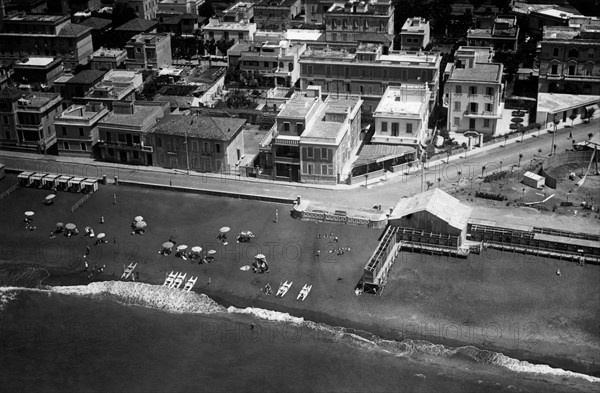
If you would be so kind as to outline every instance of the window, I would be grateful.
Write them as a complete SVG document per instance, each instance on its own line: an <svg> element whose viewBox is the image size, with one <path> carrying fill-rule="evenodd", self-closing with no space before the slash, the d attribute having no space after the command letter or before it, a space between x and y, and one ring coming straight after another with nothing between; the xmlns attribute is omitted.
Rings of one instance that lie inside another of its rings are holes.
<svg viewBox="0 0 600 393"><path fill-rule="evenodd" d="M455 93L458 94L462 94L462 87L461 85L457 85L455 88Z"/></svg>
<svg viewBox="0 0 600 393"><path fill-rule="evenodd" d="M65 141L63 143L63 149L65 150L69 150L70 146L69 148L69 142Z"/></svg>
<svg viewBox="0 0 600 393"><path fill-rule="evenodd" d="M296 129L297 135L301 135L301 134L303 131L303 123L296 123Z"/></svg>
<svg viewBox="0 0 600 393"><path fill-rule="evenodd" d="M477 95L477 86L470 86L469 89L469 95Z"/></svg>
<svg viewBox="0 0 600 393"><path fill-rule="evenodd" d="M220 154L221 152L221 145L220 143L216 143L215 146L215 152Z"/></svg>
<svg viewBox="0 0 600 393"><path fill-rule="evenodd" d="M288 122L284 122L283 125L283 129L285 132L289 132L290 130L290 123Z"/></svg>
<svg viewBox="0 0 600 393"><path fill-rule="evenodd" d="M244 40L244 34L243 32L239 32L238 35L238 39L240 40Z"/></svg>
<svg viewBox="0 0 600 393"><path fill-rule="evenodd" d="M591 60L594 58L594 49L588 49L588 59Z"/></svg>
<svg viewBox="0 0 600 393"><path fill-rule="evenodd" d="M65 126L63 126L61 127L62 133L62 135L65 136L67 135L67 130ZM110 140L110 138L106 138L109 140Z"/></svg>
<svg viewBox="0 0 600 393"><path fill-rule="evenodd" d="M459 101L455 102L454 103L454 111L460 111L461 109L461 102Z"/></svg>
<svg viewBox="0 0 600 393"><path fill-rule="evenodd" d="M87 151L87 147L86 143L82 142L83 143L80 143L81 150L83 151Z"/></svg>
<svg viewBox="0 0 600 393"><path fill-rule="evenodd" d="M81 127L79 127L79 136L83 137L84 135L84 129Z"/></svg>
<svg viewBox="0 0 600 393"><path fill-rule="evenodd" d="M364 89L363 85L359 85L359 92L361 95L364 94Z"/></svg>
<svg viewBox="0 0 600 393"><path fill-rule="evenodd" d="M322 158L323 160L327 160L328 158L328 149L326 148L322 148L321 151Z"/></svg>
<svg viewBox="0 0 600 393"><path fill-rule="evenodd" d="M579 57L578 50L573 48L568 51L568 57L571 58L577 58Z"/></svg>
<svg viewBox="0 0 600 393"><path fill-rule="evenodd" d="M352 92L351 89L351 84L349 83L347 84L346 85L346 92L350 93Z"/></svg>
<svg viewBox="0 0 600 393"><path fill-rule="evenodd" d="M313 148L312 147L308 147L307 150L307 157L310 158L314 158L313 152Z"/></svg>
<svg viewBox="0 0 600 393"><path fill-rule="evenodd" d="M331 66L326 66L326 77L329 77L329 79L332 75L332 70Z"/></svg>
<svg viewBox="0 0 600 393"><path fill-rule="evenodd" d="M322 165L321 168L321 174L323 175L327 175L327 173L328 165Z"/></svg>
<svg viewBox="0 0 600 393"><path fill-rule="evenodd" d="M381 125L381 132L387 132L388 130L388 123L386 122L382 122Z"/></svg>
<svg viewBox="0 0 600 393"><path fill-rule="evenodd" d="M141 48L140 47L136 47L136 51L137 53L141 53Z"/></svg>
<svg viewBox="0 0 600 393"><path fill-rule="evenodd" d="M406 133L408 134L412 134L412 123L407 123L406 126Z"/></svg>
<svg viewBox="0 0 600 393"><path fill-rule="evenodd" d="M313 164L308 164L307 167L307 173L310 175L314 174Z"/></svg>
<svg viewBox="0 0 600 393"><path fill-rule="evenodd" d="M106 140L107 142L111 142L112 138L112 133L108 131L106 133Z"/></svg>
<svg viewBox="0 0 600 393"><path fill-rule="evenodd" d="M208 154L206 153L210 153L210 147L208 142L203 142L203 153Z"/></svg>
<svg viewBox="0 0 600 393"><path fill-rule="evenodd" d="M553 51L552 56L554 57L558 57L559 55L559 48L555 48L557 47L553 48Z"/></svg>
<svg viewBox="0 0 600 393"><path fill-rule="evenodd" d="M308 65L307 68L307 73L310 77L313 73L313 69L312 65Z"/></svg>
<svg viewBox="0 0 600 393"><path fill-rule="evenodd" d="M485 111L490 112L492 112L492 104L487 103L486 105L485 103Z"/></svg>
<svg viewBox="0 0 600 393"><path fill-rule="evenodd" d="M156 141L157 147L162 147L162 139L159 137L157 137Z"/></svg>
<svg viewBox="0 0 600 393"><path fill-rule="evenodd" d="M484 124L484 128L489 128L490 126L490 120L488 119L484 119L483 126Z"/></svg>
<svg viewBox="0 0 600 393"><path fill-rule="evenodd" d="M551 66L551 71L550 73L554 75L558 74L558 65L554 64L552 65Z"/></svg>
<svg viewBox="0 0 600 393"><path fill-rule="evenodd" d="M399 134L399 124L394 122L393 124L392 122L392 136L398 136Z"/></svg>
<svg viewBox="0 0 600 393"><path fill-rule="evenodd" d="M470 112L475 113L479 112L478 111L478 104L474 102L471 102L470 105Z"/></svg>
<svg viewBox="0 0 600 393"><path fill-rule="evenodd" d="M569 65L568 72L569 75L576 75L576 66L574 65Z"/></svg>
<svg viewBox="0 0 600 393"><path fill-rule="evenodd" d="M453 125L456 126L460 126L460 118L458 117L454 117L453 121Z"/></svg>
<svg viewBox="0 0 600 393"><path fill-rule="evenodd" d="M383 72L383 79L386 80L388 79L388 73L389 75L388 69L384 69Z"/></svg>
<svg viewBox="0 0 600 393"><path fill-rule="evenodd" d="M494 91L495 90L491 87L486 87L486 95L490 95L489 96L493 95Z"/></svg>
<svg viewBox="0 0 600 393"><path fill-rule="evenodd" d="M118 142L125 143L126 140L125 135L126 134L119 133L118 136Z"/></svg>
<svg viewBox="0 0 600 393"><path fill-rule="evenodd" d="M267 68L269 67L269 62L267 61L264 62L264 67Z"/></svg>
<svg viewBox="0 0 600 393"><path fill-rule="evenodd" d="M402 70L401 75L402 80L407 80L408 78L408 74L407 70Z"/></svg>

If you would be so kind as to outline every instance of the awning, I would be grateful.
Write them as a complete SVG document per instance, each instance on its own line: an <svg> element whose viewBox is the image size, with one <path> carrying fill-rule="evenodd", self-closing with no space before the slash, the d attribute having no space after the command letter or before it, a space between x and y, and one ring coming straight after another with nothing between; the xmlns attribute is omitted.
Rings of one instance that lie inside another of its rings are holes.
<svg viewBox="0 0 600 393"><path fill-rule="evenodd" d="M352 166L355 167L372 163L379 163L409 154L416 153L416 148L411 146L397 145L364 145L359 154L359 156Z"/></svg>
<svg viewBox="0 0 600 393"><path fill-rule="evenodd" d="M592 111L598 111L599 109L599 108L598 104L594 104L594 105L587 106L586 105L585 110L589 112Z"/></svg>

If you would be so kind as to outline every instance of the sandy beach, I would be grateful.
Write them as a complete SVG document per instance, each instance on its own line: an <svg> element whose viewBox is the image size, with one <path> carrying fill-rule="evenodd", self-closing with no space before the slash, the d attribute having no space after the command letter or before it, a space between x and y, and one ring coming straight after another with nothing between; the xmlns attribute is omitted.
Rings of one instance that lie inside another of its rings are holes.
<svg viewBox="0 0 600 393"><path fill-rule="evenodd" d="M600 267L531 256L490 251L464 259L455 259L404 253L394 267L382 296L354 295L354 288L360 278L364 265L377 243L381 230L354 226L296 221L289 214L291 206L118 186L104 186L73 214L69 208L83 195L60 192L53 206L45 206L41 203L48 190L20 189L0 202L1 266L37 266L47 269L51 276L42 283L46 285L71 285L89 282L88 272L83 272L86 246L90 246L89 267L106 265L104 274L93 276L91 280L111 280L120 278L124 265L137 261L141 281L160 285L171 271L187 272L188 276L199 276L195 291L205 293L224 305L249 306L281 311L331 325L351 327L393 339L413 338L457 346L471 345L501 352L511 357L600 376ZM217 250L215 263L206 264L158 254L162 244L170 238L181 244ZM270 273L256 274L239 268L251 264L256 253L264 253L269 263ZM285 298L268 297L260 290L268 283L276 289L281 281L295 282ZM60 235L49 237L57 222L77 224L81 234L70 238ZM144 235L131 235L130 223L136 215L142 215L149 226ZM96 233L104 232L109 243L96 246L93 238L83 236L84 226L92 226ZM236 243L235 238L241 230L250 230L257 236L249 243ZM228 245L224 246L216 239L221 226L231 226ZM314 286L305 302L295 301L300 288L307 283ZM25 229L23 212L34 210L34 232ZM339 256L334 250L347 247L351 249ZM563 274L559 277L554 273L558 268ZM275 223L275 208L279 213Z"/></svg>

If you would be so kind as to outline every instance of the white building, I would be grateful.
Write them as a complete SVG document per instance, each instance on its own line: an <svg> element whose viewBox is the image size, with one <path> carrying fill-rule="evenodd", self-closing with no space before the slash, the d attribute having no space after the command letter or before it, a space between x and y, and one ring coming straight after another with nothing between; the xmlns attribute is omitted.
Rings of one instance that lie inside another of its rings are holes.
<svg viewBox="0 0 600 393"><path fill-rule="evenodd" d="M256 32L257 28L255 23L251 23L246 20L238 22L233 22L223 21L217 18L211 18L209 23L203 28L204 39L207 41L212 40L218 41L222 39L227 41L232 39L236 42L245 41L253 41L255 32Z"/></svg>
<svg viewBox="0 0 600 393"><path fill-rule="evenodd" d="M401 41L401 50L418 50L423 49L430 43L430 26L428 21L425 18L416 17L412 18L408 18L403 25L400 33Z"/></svg>
<svg viewBox="0 0 600 393"><path fill-rule="evenodd" d="M418 148L423 145L428 134L429 102L431 93L426 84L404 84L400 86L389 86L386 90L373 114L375 122L375 132L371 140L372 143L401 145L412 146Z"/></svg>
<svg viewBox="0 0 600 393"><path fill-rule="evenodd" d="M504 105L502 101L503 91L502 77L503 71L503 65L498 63L490 63L484 60L489 60L489 56L479 56L485 51L478 51L477 47L473 52L472 59L457 58L456 63L446 69L449 76L445 86L444 106L448 108L447 125L448 132L455 132L476 131L480 133L492 135L496 133L497 124L502 115ZM469 47L462 47L457 50L465 53L469 51Z"/></svg>

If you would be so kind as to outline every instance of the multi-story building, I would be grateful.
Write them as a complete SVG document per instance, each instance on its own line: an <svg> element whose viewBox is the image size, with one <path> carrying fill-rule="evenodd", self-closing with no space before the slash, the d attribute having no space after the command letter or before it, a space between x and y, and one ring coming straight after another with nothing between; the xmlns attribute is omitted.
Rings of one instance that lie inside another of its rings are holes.
<svg viewBox="0 0 600 393"><path fill-rule="evenodd" d="M372 0L366 1L350 0L345 2L334 2L325 12L323 17L325 26L326 40L330 42L342 41L340 42L354 41L357 34L362 33L371 33L394 34L394 7L391 0Z"/></svg>
<svg viewBox="0 0 600 393"><path fill-rule="evenodd" d="M91 32L92 28L71 23L68 15L53 15L33 14L29 15L17 14L5 18L0 25L0 60L5 59L16 60L31 56L49 56L62 58L65 69L73 70L78 65L84 65L88 63L89 57L93 52Z"/></svg>
<svg viewBox="0 0 600 393"><path fill-rule="evenodd" d="M89 104L91 105L72 105L55 118L54 123L56 129L57 139L58 154L66 156L94 157L93 149L99 138L98 129L98 123L110 112L107 108L101 105Z"/></svg>
<svg viewBox="0 0 600 393"><path fill-rule="evenodd" d="M248 2L238 1L240 2L234 3L224 10L222 14L222 20L228 22L238 22L244 20L251 20L254 16L254 2Z"/></svg>
<svg viewBox="0 0 600 393"><path fill-rule="evenodd" d="M131 38L125 46L127 53L127 57L126 64L128 69L137 69L141 68L150 69L157 69L167 67L172 64L171 43L170 35L166 33L159 33L157 34L139 34Z"/></svg>
<svg viewBox="0 0 600 393"><path fill-rule="evenodd" d="M30 57L16 62L13 66L13 80L18 83L22 83L32 85L36 90L42 86L40 85L48 85L55 81L59 76L63 74L64 70L61 59L50 57Z"/></svg>
<svg viewBox="0 0 600 393"><path fill-rule="evenodd" d="M158 10L158 6L159 0L115 0L115 4L124 4L133 9L139 18L150 20L154 19Z"/></svg>
<svg viewBox="0 0 600 393"><path fill-rule="evenodd" d="M292 22L301 14L302 8L302 4L300 0L261 0L253 6L254 21L259 29L265 29L284 30L290 27Z"/></svg>
<svg viewBox="0 0 600 393"><path fill-rule="evenodd" d="M198 7L204 3L204 0L161 0L158 4L158 12L165 11L175 11L181 14L189 14L197 17L198 11Z"/></svg>
<svg viewBox="0 0 600 393"><path fill-rule="evenodd" d="M110 70L119 68L124 65L127 57L127 52L123 49L114 49L100 48L92 54L92 57L90 61L92 70Z"/></svg>
<svg viewBox="0 0 600 393"><path fill-rule="evenodd" d="M59 94L53 93L38 92L30 93L8 87L0 91L0 148L30 151L45 154L48 150L53 149L56 142L56 135L54 125L54 119L61 109L61 98Z"/></svg>
<svg viewBox="0 0 600 393"><path fill-rule="evenodd" d="M121 48L133 37L140 34L154 34L158 32L158 22L153 20L148 20L140 18L135 18L128 21L116 28L111 33L111 46Z"/></svg>
<svg viewBox="0 0 600 393"><path fill-rule="evenodd" d="M570 18L581 16L581 13L574 8L566 5L542 4L540 5L530 5L528 8L527 23L528 29L528 33L537 38L542 37L544 28L546 27L563 26L568 26Z"/></svg>
<svg viewBox="0 0 600 393"><path fill-rule="evenodd" d="M103 79L87 91L86 91L82 97L75 98L74 101L79 103L100 104L104 106L109 110L113 110L113 102L118 101L134 101L136 90L133 83L128 81L115 81L108 79Z"/></svg>
<svg viewBox="0 0 600 393"><path fill-rule="evenodd" d="M420 50L425 48L430 43L430 27L429 22L424 18L416 17L406 19L400 31L401 45L401 50Z"/></svg>
<svg viewBox="0 0 600 393"><path fill-rule="evenodd" d="M156 102L136 102L118 101L113 103L113 111L101 120L98 124L99 135L98 152L100 159L106 161L137 165L153 165L152 155L153 151L152 145L147 143L148 134L154 130L159 119L169 112L170 103Z"/></svg>
<svg viewBox="0 0 600 393"><path fill-rule="evenodd" d="M300 77L300 71L299 60L301 55L306 49L306 44L293 44L285 40L271 42L267 41L261 42L256 41L248 43L238 43L228 51L228 58L229 66L234 66L239 65L240 70L252 73L259 73L269 80L269 86L282 86L289 87L294 86Z"/></svg>
<svg viewBox="0 0 600 393"><path fill-rule="evenodd" d="M220 172L234 169L244 155L244 142L243 127L246 121L238 118L219 118L190 115L168 115L159 120L155 129L149 133L149 142L153 147L154 165L185 170L192 170L202 172Z"/></svg>
<svg viewBox="0 0 600 393"><path fill-rule="evenodd" d="M545 27L539 57L539 68L538 93L555 93L600 95L600 22L598 25L590 24L580 24L576 26L562 27Z"/></svg>
<svg viewBox="0 0 600 393"><path fill-rule="evenodd" d="M492 26L489 28L472 28L467 31L467 41L469 46L490 46L497 50L507 50L516 51L519 32L519 28L516 16L501 15L495 17Z"/></svg>
<svg viewBox="0 0 600 393"><path fill-rule="evenodd" d="M370 143L379 144L388 144L410 146L416 148L418 152L423 147L428 136L429 103L431 93L428 88L427 84L404 84L400 86L389 86L374 112L375 130Z"/></svg>
<svg viewBox="0 0 600 393"><path fill-rule="evenodd" d="M236 42L245 41L253 41L254 35L257 29L256 23L251 23L246 20L244 20L237 22L230 22L218 19L219 18L211 18L209 23L202 28L205 41L215 40L216 41L223 40L227 41L232 40Z"/></svg>
<svg viewBox="0 0 600 393"><path fill-rule="evenodd" d="M448 108L447 125L448 132L456 132L475 131L481 134L494 135L497 131L497 123L502 116L503 106L503 85L502 80L503 64L497 63L470 61L474 59L486 60L486 49L490 52L491 48L476 48L462 47L457 50L456 64L449 66L449 75L444 88L444 106Z"/></svg>
<svg viewBox="0 0 600 393"><path fill-rule="evenodd" d="M106 73L106 71L92 70L84 70L75 75L64 75L56 79L54 83L54 91L60 94L63 99L63 108L66 108L72 104L74 97L81 97L93 86L100 81Z"/></svg>
<svg viewBox="0 0 600 393"><path fill-rule="evenodd" d="M355 50L322 48L318 49L309 46L300 59L301 70L300 85L303 90L312 85L320 85L325 93L341 95L359 95L364 101L363 109L372 113L388 86L400 85L406 83L427 83L432 94L430 104L434 105L437 95L441 57L437 52L420 52L393 51L388 54L383 54L383 44L358 44Z"/></svg>
<svg viewBox="0 0 600 393"><path fill-rule="evenodd" d="M114 45L113 43L109 42L111 37L109 37L109 33L112 29L112 21L108 19L101 18L95 17L91 17L78 23L78 25L92 28L91 34L92 34L93 47L94 51L104 45Z"/></svg>
<svg viewBox="0 0 600 393"><path fill-rule="evenodd" d="M263 150L269 150L262 163L263 167L271 170L273 179L303 182L328 183L334 184L344 181L351 169L350 161L360 145L361 115L362 100L358 96L338 97L331 95L322 100L320 87L312 86L307 90L294 93L277 115L276 123L261 145Z"/></svg>

